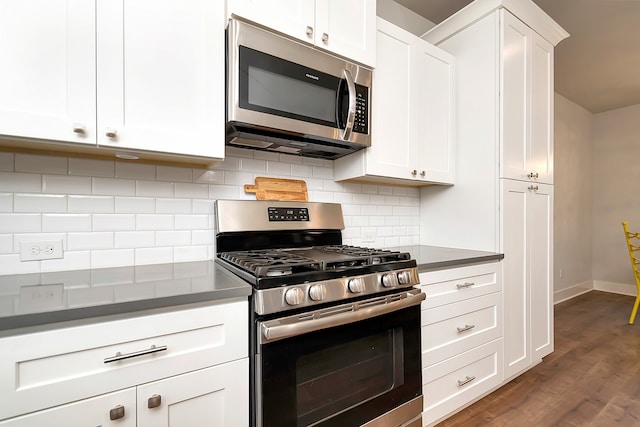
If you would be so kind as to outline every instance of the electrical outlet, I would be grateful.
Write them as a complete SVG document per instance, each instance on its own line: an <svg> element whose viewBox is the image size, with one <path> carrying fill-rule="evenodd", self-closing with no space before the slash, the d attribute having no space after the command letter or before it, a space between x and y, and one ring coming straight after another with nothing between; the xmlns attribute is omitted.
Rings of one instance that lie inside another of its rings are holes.
<svg viewBox="0 0 640 427"><path fill-rule="evenodd" d="M365 242L374 242L376 238L376 234L375 230L363 230L362 233L362 241Z"/></svg>
<svg viewBox="0 0 640 427"><path fill-rule="evenodd" d="M25 261L42 260L63 258L63 247L61 238L56 240L36 241L20 241L20 257L21 261Z"/></svg>

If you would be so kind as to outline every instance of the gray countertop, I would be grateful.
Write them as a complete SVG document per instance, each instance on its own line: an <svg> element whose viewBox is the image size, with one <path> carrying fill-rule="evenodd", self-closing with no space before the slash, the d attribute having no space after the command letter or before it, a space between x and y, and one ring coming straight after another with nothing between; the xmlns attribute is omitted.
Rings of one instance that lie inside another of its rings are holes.
<svg viewBox="0 0 640 427"><path fill-rule="evenodd" d="M146 310L177 306L185 304L213 302L229 298L248 297L252 291L251 285L211 261L192 262L44 273L0 276L0 333L27 327L35 327L69 321L85 320L104 316L130 314ZM387 248L410 253L416 260L420 272L484 262L489 262L502 259L503 255L498 253L429 246L418 245Z"/></svg>
<svg viewBox="0 0 640 427"><path fill-rule="evenodd" d="M433 246L419 245L407 246L389 248L387 249L405 252L409 252L416 261L418 265L418 270L421 272L461 266L469 264L496 261L503 259L504 255L500 253L481 251Z"/></svg>
<svg viewBox="0 0 640 427"><path fill-rule="evenodd" d="M0 331L45 325L54 323L136 312L186 304L211 302L229 298L248 297L253 289L249 284L211 261L164 264L30 274L0 276Z"/></svg>

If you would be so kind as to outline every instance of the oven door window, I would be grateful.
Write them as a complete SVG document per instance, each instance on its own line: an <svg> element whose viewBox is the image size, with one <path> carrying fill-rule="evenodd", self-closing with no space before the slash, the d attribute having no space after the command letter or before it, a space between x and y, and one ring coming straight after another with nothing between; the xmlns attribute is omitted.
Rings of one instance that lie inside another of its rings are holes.
<svg viewBox="0 0 640 427"><path fill-rule="evenodd" d="M419 307L412 307L396 312L371 319L268 344L262 346L262 390L263 426L358 426L420 395L421 391L419 316Z"/></svg>
<svg viewBox="0 0 640 427"><path fill-rule="evenodd" d="M348 95L343 79L302 66L240 45L239 55L240 77L239 98L240 108L267 113L336 128L346 112L344 103L348 103Z"/></svg>

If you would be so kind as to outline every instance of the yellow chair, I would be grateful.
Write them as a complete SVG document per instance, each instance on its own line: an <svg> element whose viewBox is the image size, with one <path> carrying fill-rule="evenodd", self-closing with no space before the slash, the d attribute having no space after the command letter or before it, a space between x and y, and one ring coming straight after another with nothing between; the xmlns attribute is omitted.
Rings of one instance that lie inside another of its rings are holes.
<svg viewBox="0 0 640 427"><path fill-rule="evenodd" d="M640 251L640 232L629 232L627 222L623 220L622 224L624 231L629 253L635 279L638 291L628 324L633 324L635 319L640 302L640 272L638 268L640 261L636 256L636 252Z"/></svg>

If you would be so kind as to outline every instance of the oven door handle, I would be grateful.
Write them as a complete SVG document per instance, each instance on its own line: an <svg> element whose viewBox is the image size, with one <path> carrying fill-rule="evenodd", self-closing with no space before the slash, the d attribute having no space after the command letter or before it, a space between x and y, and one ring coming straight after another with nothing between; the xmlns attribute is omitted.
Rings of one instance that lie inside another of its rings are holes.
<svg viewBox="0 0 640 427"><path fill-rule="evenodd" d="M366 300L354 303L349 311L344 311L322 317L301 320L293 322L284 323L279 319L262 322L258 325L261 332L260 340L260 344L263 344L279 340L293 337L323 329L344 325L386 314L420 304L427 296L419 290L413 289L413 290L403 293L401 298L397 300L398 294L386 297L387 302L381 302L376 305L367 306L380 299L375 299L371 302ZM339 311L339 307L335 310Z"/></svg>

